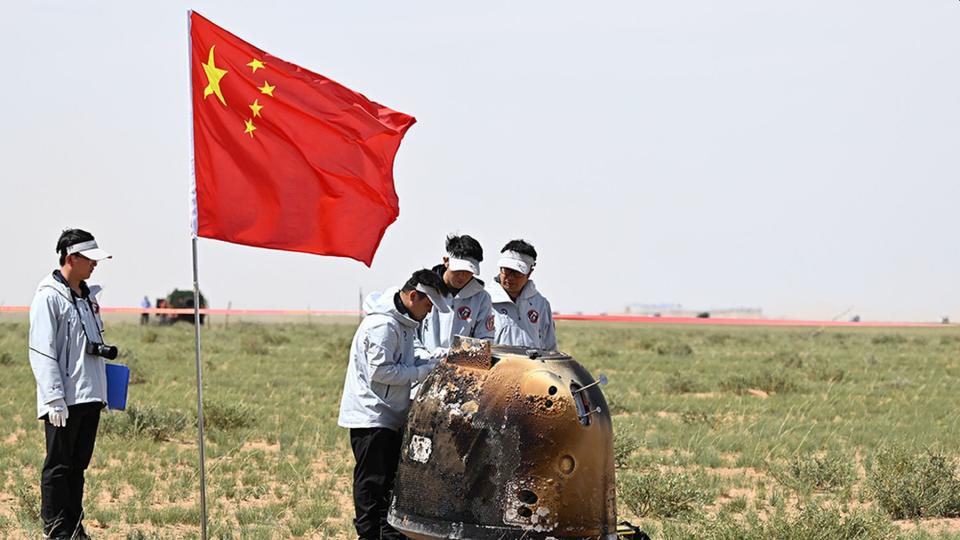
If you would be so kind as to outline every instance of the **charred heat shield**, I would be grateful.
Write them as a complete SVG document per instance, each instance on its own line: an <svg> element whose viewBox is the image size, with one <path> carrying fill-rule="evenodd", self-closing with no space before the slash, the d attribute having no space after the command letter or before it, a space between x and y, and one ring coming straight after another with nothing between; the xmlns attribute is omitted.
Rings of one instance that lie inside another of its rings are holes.
<svg viewBox="0 0 960 540"><path fill-rule="evenodd" d="M403 438L401 456L389 517L391 524L412 538L519 539L612 539L617 537L612 425L605 400L597 382L575 359L561 353L491 345L483 340L456 339L451 354L426 378L411 408Z"/></svg>

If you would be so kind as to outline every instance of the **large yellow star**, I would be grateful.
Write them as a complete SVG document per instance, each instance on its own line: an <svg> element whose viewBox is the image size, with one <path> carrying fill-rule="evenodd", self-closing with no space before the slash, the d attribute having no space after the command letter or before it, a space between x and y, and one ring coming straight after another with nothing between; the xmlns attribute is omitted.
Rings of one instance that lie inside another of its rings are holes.
<svg viewBox="0 0 960 540"><path fill-rule="evenodd" d="M249 107L252 111L254 117L260 117L260 110L264 107L258 103L258 99L256 99L253 103L249 105Z"/></svg>
<svg viewBox="0 0 960 540"><path fill-rule="evenodd" d="M229 71L221 69L215 65L214 58L214 46L211 46L209 52L208 63L202 64L205 73L208 80L208 84L204 90L204 99L211 94L215 94L221 103L225 106L227 105L220 88L220 81Z"/></svg>
<svg viewBox="0 0 960 540"><path fill-rule="evenodd" d="M262 93L270 96L273 97L273 91L275 88L275 86L270 86L267 81L265 81L263 86L259 88L258 88L261 92Z"/></svg>
<svg viewBox="0 0 960 540"><path fill-rule="evenodd" d="M255 59L253 59L247 64L246 65L252 68L252 73L255 73L257 69L263 69L264 67L264 63L259 60Z"/></svg>
<svg viewBox="0 0 960 540"><path fill-rule="evenodd" d="M257 129L254 125L252 119L249 119L245 121L245 129L244 133L249 134L252 139L254 137L253 132Z"/></svg>

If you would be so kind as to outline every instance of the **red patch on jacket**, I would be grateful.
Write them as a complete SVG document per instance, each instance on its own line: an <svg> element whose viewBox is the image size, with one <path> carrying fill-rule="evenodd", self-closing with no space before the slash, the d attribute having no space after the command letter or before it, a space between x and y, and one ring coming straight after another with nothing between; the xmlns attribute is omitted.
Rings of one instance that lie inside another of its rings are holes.
<svg viewBox="0 0 960 540"><path fill-rule="evenodd" d="M491 332L494 331L495 327L495 315L491 315L487 318L486 323L486 329Z"/></svg>
<svg viewBox="0 0 960 540"><path fill-rule="evenodd" d="M531 323L536 324L539 319L539 313L535 310L532 309L528 311L527 316Z"/></svg>
<svg viewBox="0 0 960 540"><path fill-rule="evenodd" d="M459 308L457 312L461 320L468 320L472 312L469 306L464 306Z"/></svg>

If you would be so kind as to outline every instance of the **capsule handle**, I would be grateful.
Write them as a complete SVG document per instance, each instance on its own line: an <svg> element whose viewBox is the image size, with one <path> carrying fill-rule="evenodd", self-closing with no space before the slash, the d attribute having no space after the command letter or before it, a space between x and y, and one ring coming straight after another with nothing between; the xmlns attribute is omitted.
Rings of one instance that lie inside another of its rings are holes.
<svg viewBox="0 0 960 540"><path fill-rule="evenodd" d="M579 416L580 419L584 419L592 414L601 412L601 408L598 406L592 410L589 411L584 414L580 415Z"/></svg>
<svg viewBox="0 0 960 540"><path fill-rule="evenodd" d="M605 385L609 382L606 376L600 373L598 380L597 380L574 391L574 393L578 393L583 391L593 386L600 385Z"/></svg>

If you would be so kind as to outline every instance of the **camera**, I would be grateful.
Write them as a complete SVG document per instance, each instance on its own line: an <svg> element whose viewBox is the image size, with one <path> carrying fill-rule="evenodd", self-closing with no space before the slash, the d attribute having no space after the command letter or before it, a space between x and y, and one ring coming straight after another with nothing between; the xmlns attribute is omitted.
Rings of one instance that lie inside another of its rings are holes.
<svg viewBox="0 0 960 540"><path fill-rule="evenodd" d="M113 360L117 358L118 354L118 348L115 346L102 343L96 343L88 341L86 345L86 353L102 357L109 360Z"/></svg>

